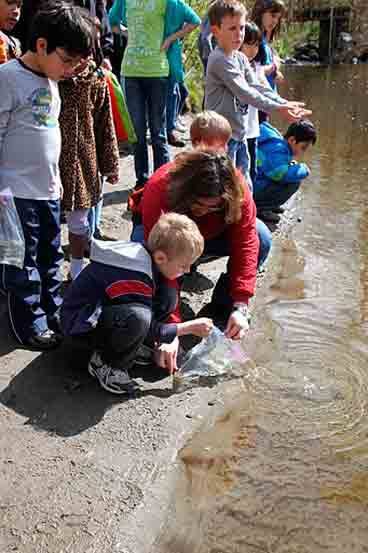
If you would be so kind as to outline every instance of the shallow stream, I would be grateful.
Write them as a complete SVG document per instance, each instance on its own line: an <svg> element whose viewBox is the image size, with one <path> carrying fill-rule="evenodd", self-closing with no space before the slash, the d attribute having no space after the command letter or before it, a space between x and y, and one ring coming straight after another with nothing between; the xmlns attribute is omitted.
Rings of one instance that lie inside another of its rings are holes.
<svg viewBox="0 0 368 553"><path fill-rule="evenodd" d="M303 98L312 109L319 132L318 144L309 152L307 161L312 170L292 208L295 224L288 235L276 246L268 277L257 298L254 329L248 338L248 350L255 364L246 368L233 396L214 425L205 425L180 452L180 474L167 521L157 543L157 551L164 553L311 553L328 552L341 553L368 552L368 103L368 66L338 66L333 68L311 67L290 69L287 76L290 95L297 99Z"/></svg>

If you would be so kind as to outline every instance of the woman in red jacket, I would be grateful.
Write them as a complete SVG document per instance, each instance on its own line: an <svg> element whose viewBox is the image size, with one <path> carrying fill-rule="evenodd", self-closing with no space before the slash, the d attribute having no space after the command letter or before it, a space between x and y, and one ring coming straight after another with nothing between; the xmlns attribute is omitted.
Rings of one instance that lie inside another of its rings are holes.
<svg viewBox="0 0 368 553"><path fill-rule="evenodd" d="M218 313L226 317L225 334L232 339L240 339L248 328L248 316L247 307L249 299L254 293L258 260L259 242L256 230L256 209L248 187L240 173L235 169L226 154L209 149L196 149L181 153L171 162L158 169L147 182L144 189L142 212L145 239L163 212L173 211L188 215L196 222L205 240L205 247L202 261L220 257L229 256L227 271L221 275L215 287L212 297L210 313L216 321ZM176 356L175 344L170 344L171 349L164 354ZM177 309L176 316L180 317ZM172 284L178 287L177 283Z"/></svg>

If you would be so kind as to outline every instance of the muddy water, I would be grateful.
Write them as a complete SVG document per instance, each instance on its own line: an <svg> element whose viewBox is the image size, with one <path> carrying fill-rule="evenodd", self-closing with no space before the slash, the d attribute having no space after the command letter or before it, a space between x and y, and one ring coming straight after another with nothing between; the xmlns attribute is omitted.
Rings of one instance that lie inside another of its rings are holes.
<svg viewBox="0 0 368 553"><path fill-rule="evenodd" d="M289 87L296 98L305 98L314 111L314 119L319 129L319 141L307 158L313 172L292 207L296 224L276 248L267 283L257 297L255 327L248 339L248 349L255 363L226 397L231 398L213 425L208 423L180 453L180 477L173 498L169 517L157 542L157 551L168 553L217 553L368 552L368 101L368 67L294 68L288 75Z"/></svg>

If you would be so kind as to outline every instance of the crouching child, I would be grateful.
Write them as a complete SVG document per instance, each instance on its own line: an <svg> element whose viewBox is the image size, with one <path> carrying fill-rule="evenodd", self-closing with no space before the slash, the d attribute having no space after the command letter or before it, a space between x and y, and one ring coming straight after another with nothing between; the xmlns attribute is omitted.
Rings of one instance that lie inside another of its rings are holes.
<svg viewBox="0 0 368 553"><path fill-rule="evenodd" d="M271 223L278 223L280 219L279 213L283 212L283 204L289 200L298 190L302 180L309 176L310 171L307 165L300 161L310 145L315 145L317 134L314 126L309 120L301 120L289 126L284 137L273 127L268 123L261 123L260 128L260 136L258 141L257 162L257 175L253 193L257 209L257 215L263 221Z"/></svg>
<svg viewBox="0 0 368 553"><path fill-rule="evenodd" d="M91 251L91 261L71 284L66 294L61 311L61 324L64 335L78 342L85 341L93 350L88 369L91 375L96 378L105 390L117 394L133 392L136 386L129 375L129 370L135 363L143 347L147 346L160 357L160 345L170 343L187 333L202 337L208 336L214 324L207 317L177 324L166 323L168 315L176 308L178 294L168 281L175 279L189 271L192 264L203 253L204 243L203 238L196 224L186 216L174 213L163 214L151 230L146 244L123 241L111 242L93 241ZM167 356L165 365L170 373L176 370L176 360Z"/></svg>

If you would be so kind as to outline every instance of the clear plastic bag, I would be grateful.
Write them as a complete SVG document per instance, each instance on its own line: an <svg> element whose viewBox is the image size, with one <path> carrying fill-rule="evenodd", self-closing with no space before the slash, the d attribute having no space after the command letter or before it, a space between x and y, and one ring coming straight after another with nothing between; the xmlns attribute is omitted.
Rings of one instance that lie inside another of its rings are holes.
<svg viewBox="0 0 368 553"><path fill-rule="evenodd" d="M229 339L215 326L210 335L198 344L184 357L181 368L175 374L173 380L173 387L175 391L180 391L198 385L205 385L210 386L221 380L238 377L242 375L240 370L250 360L243 348L240 342L235 342Z"/></svg>
<svg viewBox="0 0 368 553"><path fill-rule="evenodd" d="M9 189L0 191L0 264L12 265L23 269L25 250L25 241L21 223L15 204L13 197Z"/></svg>

